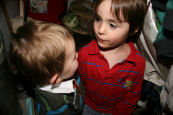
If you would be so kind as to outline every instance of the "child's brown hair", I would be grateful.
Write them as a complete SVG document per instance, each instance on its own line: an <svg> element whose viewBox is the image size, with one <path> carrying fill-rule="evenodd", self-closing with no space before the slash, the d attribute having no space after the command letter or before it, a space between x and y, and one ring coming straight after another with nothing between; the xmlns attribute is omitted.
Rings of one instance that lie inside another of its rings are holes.
<svg viewBox="0 0 173 115"><path fill-rule="evenodd" d="M23 74L26 79L39 86L41 86L49 83L50 78L57 73L61 75L61 73L63 69L65 56L65 45L68 40L73 40L73 38L71 34L68 30L61 26L56 24L39 21L30 21L18 28L17 32L13 35L9 51L9 58L12 63L15 67L18 70Z"/></svg>
<svg viewBox="0 0 173 115"><path fill-rule="evenodd" d="M129 34L129 39L128 37L127 41L133 41L133 42L137 40L135 39L138 39L142 29L146 12L147 2L147 0L111 0L112 4L111 2L111 8L110 10L113 14L120 22L125 21L129 23L130 27ZM97 10L101 2L105 0L95 0L94 4L95 14L97 14ZM123 20L120 18L121 12L124 19ZM134 31L138 30L137 31L137 32Z"/></svg>

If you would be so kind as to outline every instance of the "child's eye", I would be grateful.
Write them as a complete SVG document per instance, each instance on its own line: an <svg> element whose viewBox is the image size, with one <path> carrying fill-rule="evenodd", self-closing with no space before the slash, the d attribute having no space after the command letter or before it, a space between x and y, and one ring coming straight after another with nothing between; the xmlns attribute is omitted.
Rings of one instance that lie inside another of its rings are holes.
<svg viewBox="0 0 173 115"><path fill-rule="evenodd" d="M97 16L95 18L95 22L96 21L98 22L102 20Z"/></svg>
<svg viewBox="0 0 173 115"><path fill-rule="evenodd" d="M109 24L111 28L116 28L117 26L118 25L112 23L110 24Z"/></svg>

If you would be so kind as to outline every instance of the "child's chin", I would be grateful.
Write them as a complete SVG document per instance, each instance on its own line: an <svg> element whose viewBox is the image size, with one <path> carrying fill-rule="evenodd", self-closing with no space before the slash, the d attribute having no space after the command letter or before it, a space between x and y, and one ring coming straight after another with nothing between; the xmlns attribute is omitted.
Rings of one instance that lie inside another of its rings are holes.
<svg viewBox="0 0 173 115"><path fill-rule="evenodd" d="M98 42L98 44L99 48L103 49L107 49L107 46L105 44Z"/></svg>

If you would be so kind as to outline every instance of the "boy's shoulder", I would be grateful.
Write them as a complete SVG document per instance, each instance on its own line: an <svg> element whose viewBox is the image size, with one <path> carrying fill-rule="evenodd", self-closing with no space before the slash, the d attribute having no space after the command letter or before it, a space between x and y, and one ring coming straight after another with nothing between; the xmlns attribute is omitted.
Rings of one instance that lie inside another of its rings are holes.
<svg viewBox="0 0 173 115"><path fill-rule="evenodd" d="M136 64L136 65L140 66L145 65L145 58L142 54L134 45L134 43L130 42L129 44L131 48L132 52L131 51L131 56L133 60Z"/></svg>
<svg viewBox="0 0 173 115"><path fill-rule="evenodd" d="M142 54L138 49L138 47L137 49L135 43L131 42L129 42L129 47L130 45L131 51L132 49L134 53L137 57L145 60L144 56Z"/></svg>
<svg viewBox="0 0 173 115"><path fill-rule="evenodd" d="M76 78L78 79L72 80L77 82L73 83L73 85L75 89L75 92L73 93L53 93L41 90L39 88L35 88L35 94L36 96L35 101L37 105L36 105L37 107L39 103L41 108L40 108L43 114L44 114L48 112L62 111L58 114L70 114L72 112L79 113L81 111L84 98L84 96L81 84L80 79ZM51 111L47 109L48 107L48 105L51 110ZM61 110L61 107L64 107L64 110ZM75 103L72 102L76 101L75 102ZM76 88L75 87L78 87L78 88Z"/></svg>
<svg viewBox="0 0 173 115"><path fill-rule="evenodd" d="M146 61L144 55L143 57L142 53L137 50L136 53L136 58L137 58L139 62L143 62L144 63Z"/></svg>
<svg viewBox="0 0 173 115"><path fill-rule="evenodd" d="M94 40L92 40L92 41L81 48L78 53L80 54L78 55L82 54L83 55L87 55L90 50L93 50L91 48L95 45L96 41Z"/></svg>
<svg viewBox="0 0 173 115"><path fill-rule="evenodd" d="M142 54L139 52L137 52L136 55L136 67L143 70L145 69L146 61Z"/></svg>
<svg viewBox="0 0 173 115"><path fill-rule="evenodd" d="M137 51L139 50L135 48L134 45L133 43L134 51L134 59L136 67L140 69L143 68L144 70L146 62L145 58L141 52L139 51Z"/></svg>

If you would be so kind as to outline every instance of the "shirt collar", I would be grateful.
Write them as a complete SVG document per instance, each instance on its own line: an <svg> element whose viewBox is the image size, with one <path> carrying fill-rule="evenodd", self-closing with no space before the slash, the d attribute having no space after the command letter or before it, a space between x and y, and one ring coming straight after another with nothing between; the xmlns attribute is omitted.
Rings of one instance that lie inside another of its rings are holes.
<svg viewBox="0 0 173 115"><path fill-rule="evenodd" d="M100 53L100 48L99 50L98 45L96 41L97 40L92 40L90 44L89 50L88 54L91 55L95 55Z"/></svg>
<svg viewBox="0 0 173 115"><path fill-rule="evenodd" d="M39 87L39 89L52 93L70 93L75 92L74 88L73 87L73 80L75 79L71 79L71 80L64 81L60 83L60 84L56 86L52 85L48 85L41 87Z"/></svg>
<svg viewBox="0 0 173 115"><path fill-rule="evenodd" d="M136 60L135 62L136 58L136 55L137 51L135 47L134 46L133 42L129 42L128 44L129 44L131 50L130 55L126 58L126 62L127 61L131 63L135 64ZM100 50L96 41L97 40L92 40L90 44L88 45L90 45L88 54L91 55L96 55L100 53Z"/></svg>
<svg viewBox="0 0 173 115"><path fill-rule="evenodd" d="M129 42L129 45L131 50L130 55L125 59L128 61L133 63L134 65L136 61L136 55L137 51L135 47L134 46L133 42Z"/></svg>

